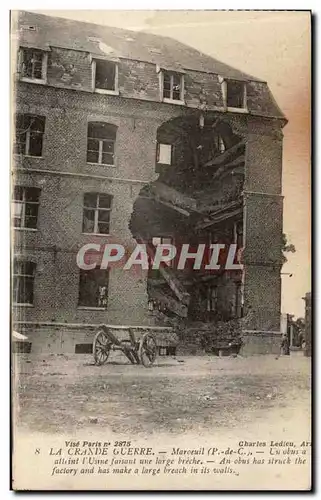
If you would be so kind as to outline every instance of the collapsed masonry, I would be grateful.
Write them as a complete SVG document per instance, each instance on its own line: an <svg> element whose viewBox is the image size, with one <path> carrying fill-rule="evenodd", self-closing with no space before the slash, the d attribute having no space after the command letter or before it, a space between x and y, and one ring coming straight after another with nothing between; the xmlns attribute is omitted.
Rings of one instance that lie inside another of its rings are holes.
<svg viewBox="0 0 321 500"><path fill-rule="evenodd" d="M233 132L230 124L214 115L205 117L201 114L195 113L190 116L175 118L163 124L158 130L156 142L160 145L172 145L170 152L171 158L166 164L166 155L159 155L157 165L159 176L157 180L147 185L141 190L135 203L130 223L131 232L136 240L147 244L152 258L157 244L170 243L178 247L184 243L188 243L191 249L201 243L207 246L214 243L237 244L237 248L241 249L243 244L243 195L245 152L245 139ZM169 321L183 328L185 339L189 331L195 339L195 329L214 329L218 333L217 325L235 320L242 316L242 271L211 271L205 270L205 265L196 271L191 264L183 270L177 270L174 263L149 271L147 286L150 310L155 310L155 318L163 322ZM217 339L214 348L224 347L239 337L238 328L230 328L229 334L223 339Z"/></svg>

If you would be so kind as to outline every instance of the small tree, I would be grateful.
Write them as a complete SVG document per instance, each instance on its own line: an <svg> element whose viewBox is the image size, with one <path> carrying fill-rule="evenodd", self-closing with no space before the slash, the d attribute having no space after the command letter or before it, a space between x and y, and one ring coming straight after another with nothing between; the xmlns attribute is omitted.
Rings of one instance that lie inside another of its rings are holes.
<svg viewBox="0 0 321 500"><path fill-rule="evenodd" d="M289 244L287 240L287 237L285 233L283 233L282 236L282 260L284 265L287 261L288 260L285 254L286 253L290 253L288 252L295 253L296 251L295 247L293 244Z"/></svg>

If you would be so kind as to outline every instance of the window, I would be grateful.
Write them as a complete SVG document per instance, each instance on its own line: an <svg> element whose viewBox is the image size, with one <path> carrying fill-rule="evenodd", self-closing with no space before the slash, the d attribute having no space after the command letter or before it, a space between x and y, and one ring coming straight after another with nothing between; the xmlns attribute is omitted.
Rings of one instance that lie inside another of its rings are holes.
<svg viewBox="0 0 321 500"><path fill-rule="evenodd" d="M158 163L166 165L171 165L172 163L172 145L168 144L161 143L157 143L157 159L156 157L157 163Z"/></svg>
<svg viewBox="0 0 321 500"><path fill-rule="evenodd" d="M165 101L167 100L174 101L178 101L182 102L183 100L184 88L183 75L166 71L162 71L162 75L163 80L162 81L163 85L162 86L162 96Z"/></svg>
<svg viewBox="0 0 321 500"><path fill-rule="evenodd" d="M210 312L217 312L218 294L217 290L217 286L210 286L207 290L207 311Z"/></svg>
<svg viewBox="0 0 321 500"><path fill-rule="evenodd" d="M114 150L115 149L116 133L117 127L114 125L103 123L92 122L88 124L87 156L87 162L96 164L113 166L115 157Z"/></svg>
<svg viewBox="0 0 321 500"><path fill-rule="evenodd" d="M102 60L94 60L93 64L94 86L95 90L114 93L118 93L118 68L116 63L108 61Z"/></svg>
<svg viewBox="0 0 321 500"><path fill-rule="evenodd" d="M78 305L81 307L91 307L106 308L108 299L108 292L109 270L95 269L87 271L85 270L80 270L79 293L79 298Z"/></svg>
<svg viewBox="0 0 321 500"><path fill-rule="evenodd" d="M14 152L17 154L21 154L31 156L42 157L43 137L45 126L45 117L35 115L21 114L16 114L16 138L14 146Z"/></svg>
<svg viewBox="0 0 321 500"><path fill-rule="evenodd" d="M226 104L227 108L246 109L246 86L244 82L235 81L231 80L226 80Z"/></svg>
<svg viewBox="0 0 321 500"><path fill-rule="evenodd" d="M40 194L41 190L39 188L29 187L15 186L13 194L12 210L13 218L13 224L15 228L21 228L36 229L38 216Z"/></svg>
<svg viewBox="0 0 321 500"><path fill-rule="evenodd" d="M22 48L20 53L21 60L20 70L21 78L31 80L40 81L44 82L46 80L47 62L47 54L43 51L38 49Z"/></svg>
<svg viewBox="0 0 321 500"><path fill-rule="evenodd" d="M34 280L35 276L36 264L32 262L22 260L14 259L13 266L13 303L18 304L28 304L32 305L34 297Z"/></svg>
<svg viewBox="0 0 321 500"><path fill-rule="evenodd" d="M83 218L83 222L82 233L109 234L110 226L110 217L112 201L112 196L107 194L97 193L85 193L84 198Z"/></svg>

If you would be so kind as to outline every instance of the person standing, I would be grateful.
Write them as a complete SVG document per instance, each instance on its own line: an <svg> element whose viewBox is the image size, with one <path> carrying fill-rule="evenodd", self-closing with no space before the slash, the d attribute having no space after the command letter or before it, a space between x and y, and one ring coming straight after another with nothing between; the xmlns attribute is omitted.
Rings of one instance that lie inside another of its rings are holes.
<svg viewBox="0 0 321 500"><path fill-rule="evenodd" d="M290 355L290 347L288 335L286 333L282 335L282 339L280 349L280 354L283 355Z"/></svg>

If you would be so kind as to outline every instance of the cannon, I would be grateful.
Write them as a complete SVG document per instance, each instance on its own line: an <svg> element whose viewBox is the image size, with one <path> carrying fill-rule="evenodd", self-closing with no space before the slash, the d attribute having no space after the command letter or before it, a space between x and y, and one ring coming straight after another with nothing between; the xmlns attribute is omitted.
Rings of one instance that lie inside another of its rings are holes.
<svg viewBox="0 0 321 500"><path fill-rule="evenodd" d="M122 351L132 364L140 364L146 367L152 366L155 361L157 354L157 346L155 337L152 332L147 332L139 339L136 338L134 329L129 328L129 339L118 339L111 330L110 328L105 325L99 326L93 342L93 354L96 365L104 365L107 361L111 351Z"/></svg>

